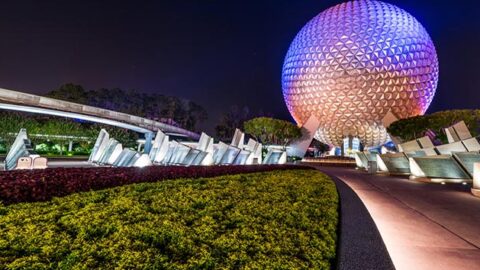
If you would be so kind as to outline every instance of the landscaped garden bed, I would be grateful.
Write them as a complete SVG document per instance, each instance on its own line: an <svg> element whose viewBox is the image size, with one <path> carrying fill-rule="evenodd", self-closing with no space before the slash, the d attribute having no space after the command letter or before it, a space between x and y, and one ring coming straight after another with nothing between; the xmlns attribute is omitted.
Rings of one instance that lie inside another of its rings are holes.
<svg viewBox="0 0 480 270"><path fill-rule="evenodd" d="M155 166L143 168L114 168L106 167L84 168L53 168L42 170L22 170L2 172L0 175L0 201L6 204L22 202L26 202L43 201L48 200L55 196L63 196L77 192L89 191L135 183L146 182L155 182L169 179L188 178L211 177L230 174L292 169L300 167L291 165L254 165L250 166L193 166L189 167L179 166Z"/></svg>
<svg viewBox="0 0 480 270"><path fill-rule="evenodd" d="M143 183L74 194L44 202L22 203L0 206L0 269L48 269L52 268L69 269L302 269L331 269L335 258L338 212L338 197L334 183L326 176L317 170L275 170L266 172L218 176L211 178L183 179L150 183ZM235 167L223 167L235 173Z"/></svg>

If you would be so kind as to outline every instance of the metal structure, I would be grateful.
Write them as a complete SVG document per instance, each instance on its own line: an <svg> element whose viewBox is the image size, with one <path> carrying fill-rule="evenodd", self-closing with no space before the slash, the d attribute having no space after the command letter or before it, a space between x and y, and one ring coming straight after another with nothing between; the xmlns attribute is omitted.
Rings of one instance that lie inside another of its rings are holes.
<svg viewBox="0 0 480 270"><path fill-rule="evenodd" d="M397 145L399 153L374 154L366 152L359 152L355 154L356 163L358 168L367 168L367 162L374 161L378 164L378 170L382 173L410 175L410 179L433 182L456 182L467 183L471 181L474 176L474 164L480 161L480 144L477 138L473 137L465 123L461 121L450 127L445 128L445 132L450 132L451 136L448 144L438 145L434 145L429 137L425 136L417 139L401 143Z"/></svg>
<svg viewBox="0 0 480 270"><path fill-rule="evenodd" d="M110 110L51 98L0 88L0 109L35 113L80 119L119 127L128 129L145 134L146 143L144 148L146 152L150 152L151 144L154 132L160 130L166 133L177 134L194 139L198 139L200 135L196 133L171 125L149 119Z"/></svg>
<svg viewBox="0 0 480 270"><path fill-rule="evenodd" d="M93 149L89 158L89 163L94 164L119 167L142 167L156 165L205 166L212 165L241 165L262 164L262 144L250 139L244 145L244 133L237 129L230 145L220 142L215 146L212 138L206 134L202 133L198 142L193 145L179 142L173 140L169 142L169 136L158 130L150 152L141 154L130 149L122 149L122 145L114 139L109 137L108 133L102 129L98 136ZM263 164L282 164L286 163L286 151L270 150Z"/></svg>
<svg viewBox="0 0 480 270"><path fill-rule="evenodd" d="M426 30L413 16L396 6L378 1L360 0L340 4L323 11L304 26L292 43L285 58L282 75L282 85L284 98L291 114L298 124L303 125L313 114L320 122L315 138L330 145L341 146L343 138L350 136L359 137L365 147L382 145L390 139L381 121L390 111L399 118L404 118L424 114L433 99L437 85L439 68L437 56L434 45Z"/></svg>
<svg viewBox="0 0 480 270"><path fill-rule="evenodd" d="M47 166L47 159L44 157L40 157L35 151L32 146L32 144L27 135L27 130L22 128L18 133L15 140L7 154L4 161L4 170L25 169L45 169Z"/></svg>

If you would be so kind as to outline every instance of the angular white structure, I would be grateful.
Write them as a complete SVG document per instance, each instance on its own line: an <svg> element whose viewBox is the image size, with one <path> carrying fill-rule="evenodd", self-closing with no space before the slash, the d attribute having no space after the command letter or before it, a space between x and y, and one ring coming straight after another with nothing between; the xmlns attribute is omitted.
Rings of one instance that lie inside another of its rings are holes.
<svg viewBox="0 0 480 270"><path fill-rule="evenodd" d="M214 152L213 156L214 164L220 164L221 161L223 156L226 152L229 146L226 144L220 141L217 145L217 147L215 151Z"/></svg>
<svg viewBox="0 0 480 270"><path fill-rule="evenodd" d="M120 143L116 140L112 138L110 138L107 143L103 151L104 152L101 152L99 156L100 156L97 162L100 164L108 164L108 162L110 159L110 158L119 144Z"/></svg>
<svg viewBox="0 0 480 270"><path fill-rule="evenodd" d="M447 144L436 146L436 149L440 155L452 155L452 153L457 152L468 152L467 150L461 141L457 141L457 142Z"/></svg>
<svg viewBox="0 0 480 270"><path fill-rule="evenodd" d="M96 163L97 162L104 151L109 139L109 135L105 129L101 129L101 130L97 138L91 153L89 157L88 162Z"/></svg>
<svg viewBox="0 0 480 270"><path fill-rule="evenodd" d="M476 163L474 163L474 171L473 182L473 186L471 189L472 194L475 196L480 197L480 162Z"/></svg>
<svg viewBox="0 0 480 270"><path fill-rule="evenodd" d="M241 165L262 164L262 145L251 138L245 146L244 141L244 133L237 129L234 137L230 146L220 141L215 147L213 138L204 133L202 133L197 144L189 143L182 143L175 141L169 141L169 137L159 130L153 141L151 151L147 154L141 154L136 151L128 149L122 149L122 145L113 138L109 138L109 134L105 130L101 130L89 159L89 163L94 163L100 165L109 165L119 167L142 167L156 165L204 166L213 165ZM285 151L271 150L268 156L268 164L282 164L286 162L286 155Z"/></svg>
<svg viewBox="0 0 480 270"><path fill-rule="evenodd" d="M355 155L354 156L356 165L357 168L361 168L366 169L368 165L368 160L364 152L357 152L353 154Z"/></svg>
<svg viewBox="0 0 480 270"><path fill-rule="evenodd" d="M410 174L410 178L423 181L443 183L448 182L461 183L466 184L480 174L475 172L476 166L480 166L480 144L477 138L473 137L464 121L461 121L451 126L444 129L449 143L435 146L429 138L425 137L399 144L397 147L402 152L377 155L377 164L382 172L387 172L391 174ZM473 187L472 192L475 196L480 196L480 189ZM475 186L475 179L473 181Z"/></svg>
<svg viewBox="0 0 480 270"><path fill-rule="evenodd" d="M119 156L112 165L116 167L130 167L132 163L134 163L139 156L139 154L135 151L128 149L123 149Z"/></svg>
<svg viewBox="0 0 480 270"><path fill-rule="evenodd" d="M132 166L135 167L143 168L144 167L151 166L153 165L151 160L148 154L142 154L139 158L135 160Z"/></svg>
<svg viewBox="0 0 480 270"><path fill-rule="evenodd" d="M480 145L477 139L473 137L474 138L467 139L462 141L463 145L464 145L468 152L476 152L480 151Z"/></svg>
<svg viewBox="0 0 480 270"><path fill-rule="evenodd" d="M435 149L435 147L432 142L430 138L428 136L424 136L424 137L398 144L397 147L399 151L404 153L409 156L433 156L438 155L438 153Z"/></svg>
<svg viewBox="0 0 480 270"><path fill-rule="evenodd" d="M213 164L222 165L243 165L262 164L262 144L261 144L250 138L245 146L244 141L245 134L237 129L230 145L220 142L217 144L216 148L213 153Z"/></svg>
<svg viewBox="0 0 480 270"><path fill-rule="evenodd" d="M301 130L302 136L298 139L292 142L287 150L288 156L295 156L303 158L315 135L320 125L320 122L316 116L311 115L305 123L301 126Z"/></svg>
<svg viewBox="0 0 480 270"><path fill-rule="evenodd" d="M184 160L185 159L192 148L190 148L190 147L180 143L177 143L174 149L174 150L173 154L168 162L169 164L174 165L181 165Z"/></svg>
<svg viewBox="0 0 480 270"><path fill-rule="evenodd" d="M262 153L263 145L260 143L250 138L247 143L247 144L244 148L244 150L251 152L251 154L246 161L245 164L249 165L254 164L262 164Z"/></svg>
<svg viewBox="0 0 480 270"><path fill-rule="evenodd" d="M398 149L401 153L402 152L408 153L417 151L423 148L421 146L416 139L411 141L405 142L398 145Z"/></svg>
<svg viewBox="0 0 480 270"><path fill-rule="evenodd" d="M287 153L284 151L274 149L270 149L267 154L263 163L264 164L270 164L268 165L277 164L285 164L287 161Z"/></svg>
<svg viewBox="0 0 480 270"><path fill-rule="evenodd" d="M478 152L465 152L461 153L456 153L452 154L453 158L457 161L473 180L474 174L474 164L480 162L480 153Z"/></svg>
<svg viewBox="0 0 480 270"><path fill-rule="evenodd" d="M236 157L232 163L234 165L246 165L252 155L252 152L245 150L241 150Z"/></svg>
<svg viewBox="0 0 480 270"><path fill-rule="evenodd" d="M141 154L135 151L128 149L123 149L122 145L118 141L113 138L109 138L109 134L103 129L102 129L99 134L91 154L89 158L89 162L94 164L103 165L107 165L117 167L143 167L153 165L148 154Z"/></svg>
<svg viewBox="0 0 480 270"><path fill-rule="evenodd" d="M468 128L463 120L459 122L451 126L452 127L445 128L445 132L449 143L452 143L472 138L472 136Z"/></svg>
<svg viewBox="0 0 480 270"><path fill-rule="evenodd" d="M369 162L377 162L377 155L369 152L367 151L363 151L365 152L355 152L354 155L355 160L357 168L361 168L367 170L368 170L369 166Z"/></svg>
<svg viewBox="0 0 480 270"><path fill-rule="evenodd" d="M206 134L202 132L200 138L200 139L197 145L196 150L199 151L191 162L189 162L189 165L201 165L205 166L212 165L214 162L213 158L214 150L214 139ZM197 151L192 150L193 154Z"/></svg>
<svg viewBox="0 0 480 270"><path fill-rule="evenodd" d="M169 136L160 131L157 131L154 142L153 141L151 152L150 150L149 156L150 160L155 164L159 164L163 162L167 154L167 152L169 148Z"/></svg>
<svg viewBox="0 0 480 270"><path fill-rule="evenodd" d="M21 129L17 135L15 140L9 151L6 156L4 163L4 170L25 169L43 169L47 167L47 159L38 155L34 150L32 146L31 142L28 138L26 129Z"/></svg>
<svg viewBox="0 0 480 270"><path fill-rule="evenodd" d="M244 142L244 138L245 134L241 131L238 129L236 129L231 143L230 145L234 147L241 148L243 147Z"/></svg>
<svg viewBox="0 0 480 270"><path fill-rule="evenodd" d="M196 147L197 150L205 152L212 152L213 150L213 142L214 144L213 138L202 132L198 143Z"/></svg>
<svg viewBox="0 0 480 270"><path fill-rule="evenodd" d="M165 137L166 136L163 132L159 131L157 131L155 138L152 143L152 146L149 153L149 158L153 161L158 150L160 146L162 141Z"/></svg>
<svg viewBox="0 0 480 270"><path fill-rule="evenodd" d="M185 144L175 141L168 141L168 137L164 134L158 133L153 144L152 150L149 155L154 164L171 165L183 165L187 166L194 165L209 165L213 164L213 139L206 134L202 133L198 142L195 146Z"/></svg>
<svg viewBox="0 0 480 270"><path fill-rule="evenodd" d="M240 154L241 150L241 149L236 147L232 145L228 146L224 154L220 160L219 164L222 165L229 165L233 164L238 155Z"/></svg>
<svg viewBox="0 0 480 270"><path fill-rule="evenodd" d="M439 156L423 157L413 157L409 158L411 177L413 179L422 179L434 182L467 182L471 181L470 175L468 173L451 155L437 155Z"/></svg>
<svg viewBox="0 0 480 270"><path fill-rule="evenodd" d="M405 153L387 153L385 154L377 155L377 161L379 169L383 172L387 172L390 174L402 174L402 175L406 174L410 174L410 169L409 160Z"/></svg>
<svg viewBox="0 0 480 270"><path fill-rule="evenodd" d="M114 163L119 157L123 150L122 144L118 143L113 150L111 154L106 163L108 165L113 165Z"/></svg>
<svg viewBox="0 0 480 270"><path fill-rule="evenodd" d="M402 143L398 145L398 150L401 152L410 153L418 151L422 149L424 149L433 148L434 146L432 142L429 137L425 136L414 140Z"/></svg>
<svg viewBox="0 0 480 270"><path fill-rule="evenodd" d="M205 153L201 151L196 149L191 148L183 160L180 164L181 165L189 166L194 165L202 165L198 163L200 162L201 164L201 161L196 158L202 153Z"/></svg>
<svg viewBox="0 0 480 270"><path fill-rule="evenodd" d="M28 142L27 132L26 129L21 129L17 135L15 140L9 151L6 156L4 165L4 169L6 170L10 170L14 169L17 165L17 161L21 157L28 157L30 153L29 152L26 146L25 142Z"/></svg>
<svg viewBox="0 0 480 270"><path fill-rule="evenodd" d="M422 137L418 139L417 140L422 149L429 148L433 148L434 146L434 145L431 140L428 136L423 136L425 137Z"/></svg>

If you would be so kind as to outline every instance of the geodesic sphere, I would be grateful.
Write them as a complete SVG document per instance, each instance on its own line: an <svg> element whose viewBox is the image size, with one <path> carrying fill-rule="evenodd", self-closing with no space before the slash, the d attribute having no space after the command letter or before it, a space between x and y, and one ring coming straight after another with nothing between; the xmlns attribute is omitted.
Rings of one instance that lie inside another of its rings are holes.
<svg viewBox="0 0 480 270"><path fill-rule="evenodd" d="M361 0L343 3L332 7L322 12L305 25L297 35L291 45L285 58L282 75L283 95L290 113L298 124L303 125L312 114L320 120L320 126L315 136L324 143L340 146L343 138L350 135L359 137L364 146L376 146L386 143L389 137L380 120L391 110L399 119L424 114L434 97L438 79L438 60L433 42L424 28L413 16L396 6L378 1Z"/></svg>

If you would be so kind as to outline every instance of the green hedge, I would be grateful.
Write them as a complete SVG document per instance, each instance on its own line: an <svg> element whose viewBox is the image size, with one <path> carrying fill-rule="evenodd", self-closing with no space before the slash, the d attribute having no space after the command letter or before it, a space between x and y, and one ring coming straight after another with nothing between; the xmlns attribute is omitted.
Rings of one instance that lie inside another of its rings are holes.
<svg viewBox="0 0 480 270"><path fill-rule="evenodd" d="M335 258L338 199L335 186L327 176L315 170L292 170L249 174L243 174L193 180L185 179L155 183L136 184L98 191L75 194L41 203L23 203L0 207L0 269L97 269L218 269L224 268L277 269L313 268L318 269L330 269Z"/></svg>
<svg viewBox="0 0 480 270"><path fill-rule="evenodd" d="M72 119L60 117L46 116L36 114L4 111L0 111L0 143L3 147L0 147L0 153L5 153L13 143L20 128L26 128L30 140L36 145L43 145L37 149L40 154L45 154L49 153L62 154L66 153L70 139L74 144L72 153L78 152L81 154L88 154L102 128L106 129L110 136L122 143L124 147L136 147L138 136L136 132L122 128L85 121L80 122ZM71 139L58 137L63 136L78 137ZM34 135L42 135L40 137Z"/></svg>
<svg viewBox="0 0 480 270"><path fill-rule="evenodd" d="M477 136L479 134L480 110L449 110L434 113L427 115L413 117L396 121L389 126L387 130L391 135L399 137L406 141L415 139L424 136L426 131L431 130L436 134L436 138L442 143L447 143L446 135L443 129L463 120L469 128L473 136Z"/></svg>

